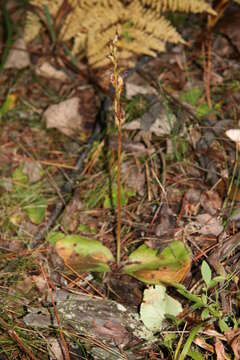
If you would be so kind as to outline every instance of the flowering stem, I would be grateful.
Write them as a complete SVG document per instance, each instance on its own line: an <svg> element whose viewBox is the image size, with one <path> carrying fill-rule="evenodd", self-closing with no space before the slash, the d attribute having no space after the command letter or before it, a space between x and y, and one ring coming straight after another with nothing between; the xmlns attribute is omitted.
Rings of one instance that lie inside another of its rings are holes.
<svg viewBox="0 0 240 360"><path fill-rule="evenodd" d="M115 38L112 43L111 48L110 58L113 64L113 72L111 80L114 87L115 88L114 107L115 123L118 129L118 135L117 168L117 219L116 242L116 255L117 265L119 266L121 258L121 158L122 136L122 125L125 119L125 115L123 109L122 111L120 100L121 94L123 87L123 80L118 69L117 56L117 46L118 34L116 34Z"/></svg>

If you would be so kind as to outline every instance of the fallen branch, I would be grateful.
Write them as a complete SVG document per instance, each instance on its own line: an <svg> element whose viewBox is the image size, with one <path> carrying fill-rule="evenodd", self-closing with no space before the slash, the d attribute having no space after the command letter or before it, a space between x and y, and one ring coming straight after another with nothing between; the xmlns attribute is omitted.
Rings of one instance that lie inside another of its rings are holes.
<svg viewBox="0 0 240 360"><path fill-rule="evenodd" d="M143 324L139 319L137 313L126 308L122 305L110 300L90 296L83 294L73 294L63 290L57 290L54 294L54 299L58 313L60 317L61 325L66 334L70 331L81 337L84 344L88 352L93 356L95 360L111 360L126 359L131 360L144 359L145 354L138 349L138 353L136 348L145 346L147 344L137 335L143 328ZM58 327L58 323L55 314L50 315L45 307L42 312L38 309L30 309L28 314L22 319L26 325L39 328Z"/></svg>

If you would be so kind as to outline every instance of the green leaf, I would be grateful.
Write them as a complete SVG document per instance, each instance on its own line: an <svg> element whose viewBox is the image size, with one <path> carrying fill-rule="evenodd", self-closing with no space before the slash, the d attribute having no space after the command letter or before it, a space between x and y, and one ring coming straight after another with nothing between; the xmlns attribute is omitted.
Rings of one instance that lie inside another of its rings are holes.
<svg viewBox="0 0 240 360"><path fill-rule="evenodd" d="M131 254L127 265L122 270L123 272L135 277L140 280L146 283L151 284L168 283L172 284L176 282L180 282L186 275L190 269L191 263L191 255L189 251L181 241L173 241L170 245L163 249L163 251L159 254L157 249L150 248L145 245L142 245Z"/></svg>
<svg viewBox="0 0 240 360"><path fill-rule="evenodd" d="M186 342L180 355L178 359L180 360L184 360L188 354L190 350L191 345L194 339L200 330L201 330L202 326L200 325L199 325L194 328L193 329L190 333Z"/></svg>
<svg viewBox="0 0 240 360"><path fill-rule="evenodd" d="M26 188L26 186L29 182L28 176L23 172L23 168L21 167L19 167L15 169L15 170L12 174L12 179L13 179L16 190L23 190L21 189Z"/></svg>
<svg viewBox="0 0 240 360"><path fill-rule="evenodd" d="M200 104L197 109L196 112L197 117L202 118L200 117L207 116L211 111L211 110L206 103L202 103L204 104Z"/></svg>
<svg viewBox="0 0 240 360"><path fill-rule="evenodd" d="M133 263L129 265L127 265L123 268L123 272L129 274L145 269L153 270L158 268L160 264L160 260L158 255L158 251L157 249L149 248L147 245L143 244L130 254L129 259L129 263Z"/></svg>
<svg viewBox="0 0 240 360"><path fill-rule="evenodd" d="M221 319L218 321L219 327L222 333L224 333L229 330L229 327L226 322L222 319Z"/></svg>
<svg viewBox="0 0 240 360"><path fill-rule="evenodd" d="M24 207L24 209L32 223L39 225L44 219L46 210L46 200L42 197L41 197L33 203Z"/></svg>
<svg viewBox="0 0 240 360"><path fill-rule="evenodd" d="M193 302L197 304L201 304L203 307L204 305L200 296L193 294L184 287L184 285L180 284L176 284L174 285L178 292L186 298Z"/></svg>
<svg viewBox="0 0 240 360"><path fill-rule="evenodd" d="M222 315L221 311L218 308L218 307L217 303L212 303L214 304L209 304L208 308L211 315L217 318L221 317Z"/></svg>
<svg viewBox="0 0 240 360"><path fill-rule="evenodd" d="M188 354L186 354L194 360L204 360L204 359L201 353L197 351L189 350Z"/></svg>
<svg viewBox="0 0 240 360"><path fill-rule="evenodd" d="M204 292L201 296L202 302L204 305L207 305L207 297L205 293Z"/></svg>
<svg viewBox="0 0 240 360"><path fill-rule="evenodd" d="M8 94L6 99L0 108L0 116L2 116L4 115L14 108L16 104L16 95L12 94Z"/></svg>
<svg viewBox="0 0 240 360"><path fill-rule="evenodd" d="M201 318L203 321L207 319L210 315L209 314L209 308L208 310L207 308L203 310L201 314Z"/></svg>
<svg viewBox="0 0 240 360"><path fill-rule="evenodd" d="M189 104L193 106L196 106L200 99L202 95L202 90L198 88L193 88L189 90L182 93L181 95L181 99Z"/></svg>
<svg viewBox="0 0 240 360"><path fill-rule="evenodd" d="M157 332L161 330L162 326L162 322L166 315L176 316L182 312L182 307L180 303L168 295L166 293L166 287L162 285L158 285L154 287L150 287L149 289L145 289L144 294L143 301L141 305L140 312L140 317L146 327L153 332Z"/></svg>
<svg viewBox="0 0 240 360"><path fill-rule="evenodd" d="M58 241L62 239L66 236L64 233L57 231L52 231L47 234L46 239L51 245L55 245L57 241Z"/></svg>
<svg viewBox="0 0 240 360"><path fill-rule="evenodd" d="M54 29L53 20L47 5L43 5L44 12L46 19L47 24L49 32L50 32L51 39L54 44L56 41L56 37Z"/></svg>
<svg viewBox="0 0 240 360"><path fill-rule="evenodd" d="M118 195L117 186L114 185L112 191L112 199L110 199L109 195L106 195L104 202L104 207L105 209L110 208L116 208L117 206L117 197ZM123 206L127 205L129 198L136 195L136 192L129 189L126 189L121 186L121 206Z"/></svg>
<svg viewBox="0 0 240 360"><path fill-rule="evenodd" d="M77 67L79 66L77 58L67 47L66 44L63 44L63 48L65 53L70 59L73 64Z"/></svg>
<svg viewBox="0 0 240 360"><path fill-rule="evenodd" d="M89 225L90 226L83 224L79 224L78 227L78 231L85 233L87 233L96 234L97 232L97 231L96 227Z"/></svg>
<svg viewBox="0 0 240 360"><path fill-rule="evenodd" d="M215 286L219 283L222 283L225 279L226 281L226 277L222 276L217 276L215 277L211 280L209 284L208 289L210 289Z"/></svg>
<svg viewBox="0 0 240 360"><path fill-rule="evenodd" d="M177 338L177 335L175 334L169 333L171 334L166 334L164 337L164 344L167 348L171 350L173 347L173 342L175 342Z"/></svg>
<svg viewBox="0 0 240 360"><path fill-rule="evenodd" d="M69 235L61 239L56 242L56 250L58 254L63 260L66 264L70 266L80 272L86 272L90 271L101 272L106 272L111 271L107 263L114 260L111 251L100 242L94 239L76 235Z"/></svg>
<svg viewBox="0 0 240 360"><path fill-rule="evenodd" d="M202 263L201 267L201 271L202 277L207 286L208 288L209 286L211 281L212 275L211 269L206 261L204 260Z"/></svg>

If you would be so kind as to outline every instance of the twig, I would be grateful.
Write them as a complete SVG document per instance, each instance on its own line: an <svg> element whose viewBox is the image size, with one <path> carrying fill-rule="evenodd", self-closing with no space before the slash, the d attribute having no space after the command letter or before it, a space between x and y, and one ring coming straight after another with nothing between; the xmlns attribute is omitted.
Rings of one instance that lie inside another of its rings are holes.
<svg viewBox="0 0 240 360"><path fill-rule="evenodd" d="M211 98L210 88L211 78L211 48L212 46L211 33L208 38L204 41L202 45L203 65L203 69L204 71L203 76L205 88L206 96L208 104L209 109L210 108L212 107ZM206 47L207 49L207 55L206 54ZM206 58L206 56L207 57L207 61Z"/></svg>
<svg viewBox="0 0 240 360"><path fill-rule="evenodd" d="M60 337L62 342L63 347L65 351L64 352L65 358L66 360L70 360L70 356L67 344L63 334L60 318L58 312L54 299L53 295L52 290L50 287L47 276L43 267L41 265L41 271L46 282L48 288L48 292L54 309L54 311L58 325Z"/></svg>
<svg viewBox="0 0 240 360"><path fill-rule="evenodd" d="M82 170L84 161L88 154L90 149L95 141L101 136L100 130L100 126L101 125L97 124L92 135L89 140L87 145L86 145L85 149L81 154L78 159L76 165L74 169L71 173L69 177L70 180L68 181L61 187L60 192L64 201L61 200L57 203L55 205L51 215L48 220L38 231L34 236L32 242L32 247L38 246L40 241L44 238L47 233L54 225L56 221L64 209L70 199L66 199L66 195L71 195L74 189L77 178L79 174Z"/></svg>
<svg viewBox="0 0 240 360"><path fill-rule="evenodd" d="M29 348L25 345L23 343L18 335L14 330L10 329L10 327L1 317L0 319L0 324L2 327L14 341L16 341L20 349L30 357L30 359L34 360L38 360Z"/></svg>

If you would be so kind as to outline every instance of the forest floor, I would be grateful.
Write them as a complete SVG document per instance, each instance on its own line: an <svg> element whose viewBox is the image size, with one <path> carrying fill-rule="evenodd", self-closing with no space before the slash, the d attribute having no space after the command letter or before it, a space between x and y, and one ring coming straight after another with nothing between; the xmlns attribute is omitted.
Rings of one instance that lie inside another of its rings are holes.
<svg viewBox="0 0 240 360"><path fill-rule="evenodd" d="M218 359L240 359L240 294L239 283L240 261L240 178L239 165L240 73L240 35L238 29L240 14L239 10L232 15L226 13L213 33L203 37L205 22L184 20L180 26L183 36L190 39L190 47L172 46L157 58L149 60L124 80L125 86L121 101L126 117L122 130L121 179L121 262L116 265L117 177L117 157L118 135L114 122L113 102L106 106L111 69L92 81L49 54L20 51L12 55L10 50L0 73L0 352L0 359ZM81 315L87 323L79 327L65 320L72 310L58 307L58 297L64 293L72 294L77 303L85 293L85 302L95 300ZM140 316L136 323L150 324L151 335L141 336L133 329L125 329L125 320L112 308L112 319L101 318L102 306L110 307L121 303L125 312ZM152 303L151 315L145 315L142 305L144 289L155 289L148 284L152 279L165 284L161 300L156 309ZM184 245L182 263L172 266L172 258L166 255L165 263L156 269L152 262L165 249L169 250L173 242ZM182 310L175 316L160 306L163 302L171 301ZM135 254L133 265L142 265L126 272L130 254ZM144 244L147 249L142 258L133 252ZM151 330L152 319L161 317L161 323ZM58 72L43 68L44 63L54 65ZM230 135L239 139L232 141L225 133L232 128ZM99 133L93 126L101 120ZM147 256L154 257L145 262Z"/></svg>

